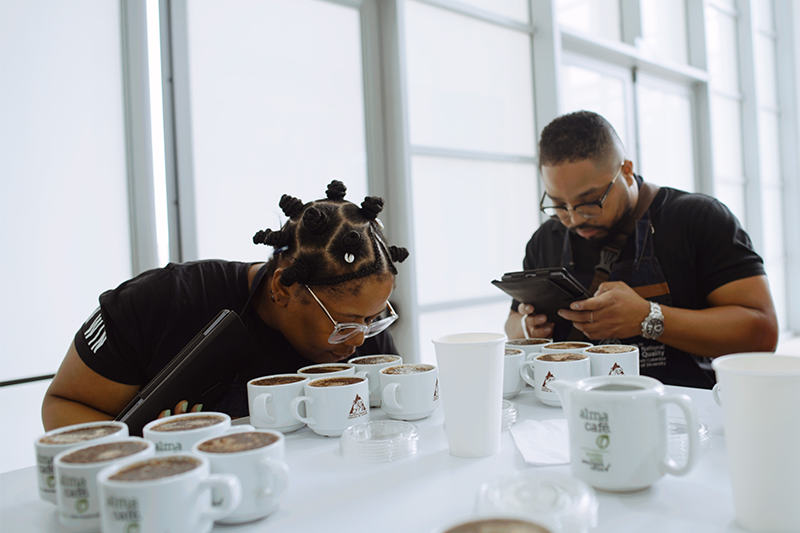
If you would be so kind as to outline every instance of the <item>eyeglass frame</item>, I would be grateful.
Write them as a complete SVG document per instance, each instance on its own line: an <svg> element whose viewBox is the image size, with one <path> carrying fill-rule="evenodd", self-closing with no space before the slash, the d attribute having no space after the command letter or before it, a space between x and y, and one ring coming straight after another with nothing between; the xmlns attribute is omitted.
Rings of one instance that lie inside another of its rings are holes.
<svg viewBox="0 0 800 533"><path fill-rule="evenodd" d="M577 212L582 218L589 219L596 218L600 216L602 212L596 215L586 215L577 210L581 207L586 206L597 205L602 211L603 205L616 181L620 175L624 167L623 163L600 199L595 201L585 202L569 208L569 205L559 206L553 205L545 206L544 201L547 196L547 192L545 190L540 201L540 211L547 215L548 217L559 220L565 220L572 217L571 213ZM553 215L547 213L546 209L551 209L562 210L566 214L562 217L557 210Z"/></svg>
<svg viewBox="0 0 800 533"><path fill-rule="evenodd" d="M390 316L380 319L374 321L369 324L349 323L340 323L335 320L321 301L308 285L303 284L334 325L334 329L328 339L329 344L341 344L359 334L363 334L365 339L375 336L386 329L399 318L388 299L387 302L387 307L390 313ZM354 328L354 332L340 340L334 340L334 336L345 328ZM376 325L384 326L372 332Z"/></svg>

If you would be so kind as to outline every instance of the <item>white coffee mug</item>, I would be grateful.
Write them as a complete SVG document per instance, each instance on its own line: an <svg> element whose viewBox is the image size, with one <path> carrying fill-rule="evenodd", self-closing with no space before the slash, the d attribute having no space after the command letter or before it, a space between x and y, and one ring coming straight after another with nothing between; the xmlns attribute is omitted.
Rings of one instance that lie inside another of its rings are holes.
<svg viewBox="0 0 800 533"><path fill-rule="evenodd" d="M568 424L572 475L598 489L614 492L625 492L646 489L667 473L678 476L687 474L694 466L699 456L700 448L698 416L690 398L681 394L669 395L660 381L644 376L603 376L574 381L558 380L550 385L561 399ZM682 411L686 420L688 440L685 463L681 466L669 455L669 435L667 421L667 406L672 403Z"/></svg>
<svg viewBox="0 0 800 533"><path fill-rule="evenodd" d="M525 354L525 359L529 360L540 353L544 345L554 342L552 338L530 338L528 339L515 339L506 341L506 347L509 348L522 350Z"/></svg>
<svg viewBox="0 0 800 533"><path fill-rule="evenodd" d="M62 451L89 443L97 444L130 436L127 424L114 421L99 421L94 422L72 425L49 431L37 438L34 443L37 462L37 477L40 497L45 501L57 503L56 488L56 481L53 464L54 457Z"/></svg>
<svg viewBox="0 0 800 533"><path fill-rule="evenodd" d="M526 359L526 353L521 349L511 348L507 342L505 350L504 363L503 396L504 399L514 398L525 388L526 384L520 373L520 368Z"/></svg>
<svg viewBox="0 0 800 533"><path fill-rule="evenodd" d="M142 460L127 461L104 468L98 475L101 504L101 524L103 532L135 532L206 533L212 529L214 521L223 519L233 513L242 500L241 485L238 478L231 474L211 474L207 457L191 454L172 454L157 456ZM218 489L222 496L218 505L212 501L212 489ZM174 473L155 478L156 473L166 473L170 467ZM125 477L139 477L135 480L126 480ZM133 474L142 469L139 476Z"/></svg>
<svg viewBox="0 0 800 533"><path fill-rule="evenodd" d="M520 374L523 379L534 388L535 395L543 404L556 407L561 406L561 402L555 391L550 387L551 383L557 380L575 380L591 377L591 363L589 357L582 353L564 352L540 353L531 360L524 362L520 367ZM551 358L555 359L564 357L568 360L546 360Z"/></svg>
<svg viewBox="0 0 800 533"><path fill-rule="evenodd" d="M56 480L57 502L60 523L72 532L82 531L91 532L100 530L100 503L97 476L100 470L110 465L135 459L143 459L155 455L155 445L151 441L138 437L126 437L120 439L99 444L87 444L60 452L54 459L54 468Z"/></svg>
<svg viewBox="0 0 800 533"><path fill-rule="evenodd" d="M250 419L250 423L257 428L264 428L277 430L286 433L298 430L305 425L292 417L289 411L289 406L292 400L303 393L304 384L311 378L297 374L281 374L256 378L248 382L247 387Z"/></svg>
<svg viewBox="0 0 800 533"><path fill-rule="evenodd" d="M250 430L255 428L251 425L238 425L231 428L231 417L225 413L208 411L210 412L185 413L151 421L143 427L143 437L155 443L157 454L176 453L184 453L190 451L195 443L201 440L231 432ZM213 421L206 425L206 421Z"/></svg>
<svg viewBox="0 0 800 533"><path fill-rule="evenodd" d="M370 393L370 407L378 407L381 405L381 398L380 379L379 372L384 368L401 364L404 362L399 355L387 354L380 354L378 355L371 355L350 359L350 363L355 365L356 372L363 373L368 377Z"/></svg>
<svg viewBox="0 0 800 533"><path fill-rule="evenodd" d="M308 425L315 433L325 436L340 436L349 426L370 421L369 394L368 380L364 377L350 376L334 376L314 379L304 385L304 395L296 398L290 403L290 412L295 419ZM299 411L301 404L305 404L307 416L301 415Z"/></svg>
<svg viewBox="0 0 800 533"><path fill-rule="evenodd" d="M592 376L627 375L637 376L640 374L639 369L639 348L633 345L611 344L605 345L597 345L586 348L583 352L589 356L591 361L591 372Z"/></svg>
<svg viewBox="0 0 800 533"><path fill-rule="evenodd" d="M379 376L382 399L382 411L391 418L399 420L419 420L432 414L439 404L438 373L436 366L429 364L403 364L382 369Z"/></svg>
<svg viewBox="0 0 800 533"><path fill-rule="evenodd" d="M210 438L195 444L192 451L207 458L210 463L212 473L225 473L237 476L242 486L242 500L233 513L217 522L231 524L253 521L270 515L278 509L287 489L289 481L289 471L285 459L285 439L282 433L274 430L257 429L257 430ZM214 501L219 501L221 496L214 492Z"/></svg>

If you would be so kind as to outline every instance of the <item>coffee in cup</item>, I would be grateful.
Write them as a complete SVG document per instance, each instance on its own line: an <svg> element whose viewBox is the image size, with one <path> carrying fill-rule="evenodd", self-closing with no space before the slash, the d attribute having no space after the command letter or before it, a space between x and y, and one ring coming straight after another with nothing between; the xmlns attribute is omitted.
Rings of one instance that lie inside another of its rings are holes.
<svg viewBox="0 0 800 533"><path fill-rule="evenodd" d="M193 430L207 427L225 422L225 418L221 416L204 414L198 416L179 418L174 419L170 418L152 426L150 430L156 432L169 432Z"/></svg>
<svg viewBox="0 0 800 533"><path fill-rule="evenodd" d="M251 431L253 432L240 432L213 438L203 441L197 445L197 450L207 453L215 453L219 454L228 453L236 453L251 450L268 446L279 440L279 436L273 433Z"/></svg>
<svg viewBox="0 0 800 533"><path fill-rule="evenodd" d="M438 371L436 366L429 364L403 364L382 369L379 376L383 411L391 418L399 420L418 420L429 416L439 405Z"/></svg>
<svg viewBox="0 0 800 533"><path fill-rule="evenodd" d="M344 430L351 425L369 421L369 387L366 377L348 376L336 376L313 379L304 385L304 395L294 398L290 404L290 413L297 420L306 424L315 432L324 436L341 436ZM305 406L306 416L302 415L299 410L301 405Z"/></svg>
<svg viewBox="0 0 800 533"><path fill-rule="evenodd" d="M264 378L252 380L252 384L256 386L269 386L289 384L301 382L309 378L297 375L296 375L277 375Z"/></svg>
<svg viewBox="0 0 800 533"><path fill-rule="evenodd" d="M350 363L355 365L356 371L365 375L368 379L370 392L370 407L378 407L381 405L381 398L379 372L384 368L401 364L404 362L399 355L389 354L378 354L358 357L349 360Z"/></svg>
<svg viewBox="0 0 800 533"><path fill-rule="evenodd" d="M508 399L516 397L525 387L526 383L522 378L519 371L521 365L526 359L526 354L522 349L509 347L511 346L506 342L504 362L503 391L503 398Z"/></svg>
<svg viewBox="0 0 800 533"><path fill-rule="evenodd" d="M152 421L145 425L143 429L144 438L155 442L157 454L174 453L188 452L197 441L231 432L255 429L252 425L239 425L232 429L230 416L221 412L202 412L200 413L186 413Z"/></svg>
<svg viewBox="0 0 800 533"><path fill-rule="evenodd" d="M526 382L532 386L538 399L546 405L557 407L561 405L558 395L547 385L556 380L570 380L587 378L591 376L591 362L588 356L583 353L571 352L558 352L539 354L531 360L524 362L520 368L520 375Z"/></svg>
<svg viewBox="0 0 800 533"><path fill-rule="evenodd" d="M436 529L431 533L553 533L552 530L544 526L521 518L511 517L487 517L470 519Z"/></svg>
<svg viewBox="0 0 800 533"><path fill-rule="evenodd" d="M617 376L626 375L635 376L639 375L639 348L633 345L613 344L606 344L588 347L583 351L591 358L592 376Z"/></svg>
<svg viewBox="0 0 800 533"><path fill-rule="evenodd" d="M592 343L579 341L565 341L563 342L555 342L543 345L541 348L541 353L577 352L580 352L594 345Z"/></svg>
<svg viewBox="0 0 800 533"><path fill-rule="evenodd" d="M310 380L309 375L291 374L281 374L256 378L248 382L247 388L250 423L257 428L273 429L285 433L295 431L303 427L303 423L294 419L289 412L289 405L293 399L302 394L304 384Z"/></svg>

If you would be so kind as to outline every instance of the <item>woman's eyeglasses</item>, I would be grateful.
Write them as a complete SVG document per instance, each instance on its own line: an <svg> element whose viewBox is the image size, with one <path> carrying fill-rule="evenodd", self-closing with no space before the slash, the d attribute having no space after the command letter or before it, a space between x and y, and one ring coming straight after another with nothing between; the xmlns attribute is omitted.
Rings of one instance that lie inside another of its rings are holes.
<svg viewBox="0 0 800 533"><path fill-rule="evenodd" d="M387 300L387 309L390 314L383 318L379 318L374 320L368 324L348 323L338 323L332 316L310 287L304 285L334 325L334 329L328 339L329 344L337 344L345 342L353 338L359 334L363 334L365 338L373 337L383 331L398 319L398 316Z"/></svg>

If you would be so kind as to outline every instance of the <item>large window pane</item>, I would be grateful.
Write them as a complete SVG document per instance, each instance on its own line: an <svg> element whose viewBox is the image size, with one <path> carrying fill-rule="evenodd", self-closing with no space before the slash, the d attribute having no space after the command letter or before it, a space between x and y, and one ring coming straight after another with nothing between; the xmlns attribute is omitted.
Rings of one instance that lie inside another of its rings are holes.
<svg viewBox="0 0 800 533"><path fill-rule="evenodd" d="M664 60L684 64L688 62L687 43L687 25L685 0L641 0L642 43L641 47L644 53L654 56L658 60Z"/></svg>
<svg viewBox="0 0 800 533"><path fill-rule="evenodd" d="M3 266L0 281L0 324L0 381L55 373L78 327L97 306L97 295L127 279L132 273L127 172L120 2L57 2L37 0L3 0L0 4L0 178L0 256Z"/></svg>
<svg viewBox="0 0 800 533"><path fill-rule="evenodd" d="M535 152L530 41L529 35L416 2L408 2L406 13L407 73L411 141L412 145L532 156Z"/></svg>
<svg viewBox="0 0 800 533"><path fill-rule="evenodd" d="M414 156L412 163L415 247L418 300L420 305L502 295L490 282L508 271L521 269L525 245L538 225L538 191L535 165Z"/></svg>
<svg viewBox="0 0 800 533"><path fill-rule="evenodd" d="M716 198L727 206L743 225L747 224L745 202L744 185L744 181L736 181L732 182L723 180L715 181L714 188Z"/></svg>
<svg viewBox="0 0 800 533"><path fill-rule="evenodd" d="M742 134L740 101L716 95L712 95L710 103L711 119L712 154L715 178L738 178L743 176Z"/></svg>
<svg viewBox="0 0 800 533"><path fill-rule="evenodd" d="M503 333L505 321L510 309L510 299L509 301L479 306L468 306L442 311L421 313L419 319L420 335L419 352L421 362L436 364L435 350L431 339L455 333L470 332L490 332Z"/></svg>
<svg viewBox="0 0 800 533"><path fill-rule="evenodd" d="M755 79L757 94L757 98L759 105L774 108L778 108L776 65L776 45L774 40L767 36L758 33L754 40L756 61L755 60L756 75Z"/></svg>
<svg viewBox="0 0 800 533"><path fill-rule="evenodd" d="M773 0L757 0L751 3L752 14L754 21L754 25L757 29L769 32L774 30L775 26Z"/></svg>
<svg viewBox="0 0 800 533"><path fill-rule="evenodd" d="M690 97L687 89L662 82L648 82L642 75L638 84L640 154L642 174L646 180L688 191L695 191L692 118Z"/></svg>
<svg viewBox="0 0 800 533"><path fill-rule="evenodd" d="M278 201L282 193L290 193L306 201L323 197L327 183L338 178L349 186L349 198L356 200L366 194L366 162L360 20L357 9L314 0L228 0L193 0L188 3L189 56L195 189L199 256L246 260L264 259L266 250L253 245L250 238L257 229L280 226Z"/></svg>
<svg viewBox="0 0 800 533"><path fill-rule="evenodd" d="M559 24L574 30L585 33L591 36L613 40L621 40L621 21L619 0L556 0L557 18Z"/></svg>
<svg viewBox="0 0 800 533"><path fill-rule="evenodd" d="M736 35L736 19L709 6L706 10L706 35L707 39L706 48L708 56L708 67L712 86L732 94L738 94L740 90L738 60L738 41Z"/></svg>
<svg viewBox="0 0 800 533"><path fill-rule="evenodd" d="M785 262L765 263L765 268L768 278L772 296L780 329L785 331L789 325L786 320L787 314L786 272Z"/></svg>
<svg viewBox="0 0 800 533"><path fill-rule="evenodd" d="M766 186L761 188L762 206L762 212L763 224L767 231L764 231L764 247L763 251L765 260L772 262L782 262L784 254L784 241L782 207L782 187L774 185Z"/></svg>
<svg viewBox="0 0 800 533"><path fill-rule="evenodd" d="M763 184L781 184L783 181L781 175L779 143L780 145L780 136L778 118L777 114L767 111L759 111L758 118L760 179Z"/></svg>
<svg viewBox="0 0 800 533"><path fill-rule="evenodd" d="M513 19L520 22L528 23L530 19L528 4L528 0L459 0L461 3L476 7L480 9Z"/></svg>
<svg viewBox="0 0 800 533"><path fill-rule="evenodd" d="M623 142L630 151L635 145L633 137L629 137L627 112L628 106L626 99L626 81L624 76L629 76L629 72L623 69L616 75L576 65L567 64L562 67L562 97L563 113L567 113L580 110L588 110L600 114L610 122Z"/></svg>

